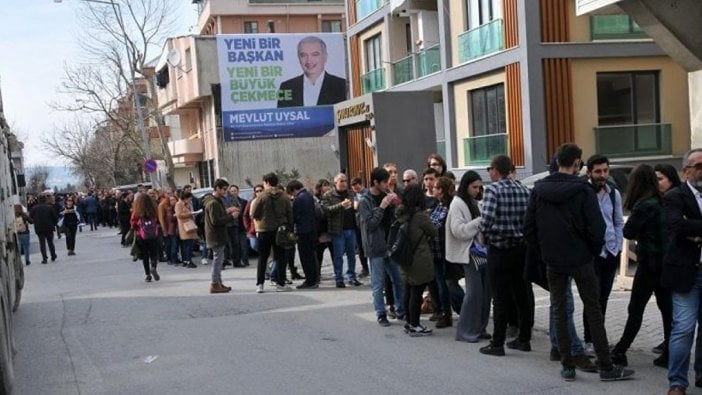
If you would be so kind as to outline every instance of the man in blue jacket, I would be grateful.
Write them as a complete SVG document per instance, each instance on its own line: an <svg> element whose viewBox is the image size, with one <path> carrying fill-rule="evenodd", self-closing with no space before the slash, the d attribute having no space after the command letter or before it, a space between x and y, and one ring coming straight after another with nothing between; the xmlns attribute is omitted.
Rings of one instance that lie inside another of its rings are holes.
<svg viewBox="0 0 702 395"><path fill-rule="evenodd" d="M315 252L316 225L315 206L314 197L306 190L301 182L297 180L290 181L286 188L287 195L294 196L294 200L292 205L294 230L298 238L297 243L298 251L302 267L305 274L305 281L296 287L298 289L313 289L318 288L318 281L319 275Z"/></svg>
<svg viewBox="0 0 702 395"><path fill-rule="evenodd" d="M93 195L92 190L85 199L85 212L87 220L90 226L91 231L98 229L97 221L98 203L97 199Z"/></svg>

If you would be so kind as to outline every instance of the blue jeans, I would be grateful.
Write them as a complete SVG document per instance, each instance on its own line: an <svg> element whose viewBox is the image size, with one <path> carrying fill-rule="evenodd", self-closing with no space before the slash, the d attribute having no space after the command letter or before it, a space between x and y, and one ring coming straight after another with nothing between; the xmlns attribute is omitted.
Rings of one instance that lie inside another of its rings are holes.
<svg viewBox="0 0 702 395"><path fill-rule="evenodd" d="M195 240L189 239L186 239L182 240L182 250L181 254L182 262L191 262L192 257L193 247Z"/></svg>
<svg viewBox="0 0 702 395"><path fill-rule="evenodd" d="M371 284L374 306L377 317L386 316L383 292L385 284L385 273L391 278L397 316L404 316L405 314L402 295L403 287L399 271L397 264L395 264L387 257L369 257L370 266Z"/></svg>
<svg viewBox="0 0 702 395"><path fill-rule="evenodd" d="M672 293L673 309L673 320L670 337L669 348L668 378L670 386L679 386L684 388L688 388L688 373L692 343L694 339L696 325L700 316L700 307L702 307L700 300L702 296L702 272L698 272L696 282L692 289L686 293Z"/></svg>
<svg viewBox="0 0 702 395"><path fill-rule="evenodd" d="M346 253L347 261L347 269L346 276L348 281L356 280L355 267L356 241L354 229L341 231L342 233L332 235L332 241L334 253L333 262L336 282L344 282L343 265L343 257Z"/></svg>
<svg viewBox="0 0 702 395"><path fill-rule="evenodd" d="M168 257L169 261L174 262L176 262L178 258L178 238L180 238L176 235L169 235L168 238Z"/></svg>
<svg viewBox="0 0 702 395"><path fill-rule="evenodd" d="M248 236L249 244L252 250L258 252L258 240L256 237Z"/></svg>
<svg viewBox="0 0 702 395"><path fill-rule="evenodd" d="M567 281L566 294L566 311L568 323L568 329L571 342L571 353L575 356L584 355L584 349L581 341L577 334L573 319L574 307L574 301L571 284L573 280L569 278ZM553 305L551 305L549 312L549 335L552 349L558 349L555 313Z"/></svg>
<svg viewBox="0 0 702 395"><path fill-rule="evenodd" d="M22 233L18 234L18 236L22 250L25 256L25 262L27 265L31 263L29 258L30 254L30 233L28 232L26 233Z"/></svg>

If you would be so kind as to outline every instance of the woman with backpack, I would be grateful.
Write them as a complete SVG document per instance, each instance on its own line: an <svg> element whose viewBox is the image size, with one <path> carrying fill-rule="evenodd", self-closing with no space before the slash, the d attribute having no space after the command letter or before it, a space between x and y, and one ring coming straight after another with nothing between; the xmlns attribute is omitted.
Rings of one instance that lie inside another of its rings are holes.
<svg viewBox="0 0 702 395"><path fill-rule="evenodd" d="M399 224L408 223L407 232L407 241L412 251L411 259L405 262L399 261L401 272L406 284L406 291L404 296L407 313L407 322L404 330L412 337L427 336L432 334L432 330L420 325L420 317L423 291L434 278L434 266L430 243L436 236L437 232L426 210L426 201L424 193L418 184L412 184L406 187L403 197L403 204L396 209L396 216Z"/></svg>
<svg viewBox="0 0 702 395"><path fill-rule="evenodd" d="M482 179L475 171L467 171L462 177L455 197L450 205L446 223L446 261L463 266L466 284L466 289L456 330L456 340L474 343L491 337L486 333L490 309L490 293L488 285L486 267L486 259L482 260L474 254L471 259L471 247L476 243L481 219L477 201L482 198Z"/></svg>
<svg viewBox="0 0 702 395"><path fill-rule="evenodd" d="M159 243L160 227L157 216L157 206L155 201L146 193L142 193L134 203L130 222L131 228L135 231L136 243L138 244L143 263L144 271L146 276L145 282L152 282L152 276L155 281L159 281L160 277L157 271L157 267L160 249Z"/></svg>
<svg viewBox="0 0 702 395"><path fill-rule="evenodd" d="M66 235L66 245L69 256L75 255L75 244L78 224L82 222L80 215L72 197L66 198L64 210L60 211L59 226Z"/></svg>
<svg viewBox="0 0 702 395"><path fill-rule="evenodd" d="M15 226L16 230L23 254L25 255L25 263L27 266L31 264L29 256L30 254L29 250L30 240L30 230L29 226L32 222L28 214L24 212L22 205L18 204L14 204L15 220Z"/></svg>

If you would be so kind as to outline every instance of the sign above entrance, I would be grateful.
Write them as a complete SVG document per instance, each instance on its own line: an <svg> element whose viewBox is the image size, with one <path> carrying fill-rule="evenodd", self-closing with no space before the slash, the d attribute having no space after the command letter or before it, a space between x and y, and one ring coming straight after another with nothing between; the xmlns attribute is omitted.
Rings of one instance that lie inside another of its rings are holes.
<svg viewBox="0 0 702 395"><path fill-rule="evenodd" d="M374 115L371 97L370 95L362 97L355 98L338 104L334 106L336 116L337 126L342 127L344 126L372 120Z"/></svg>
<svg viewBox="0 0 702 395"><path fill-rule="evenodd" d="M217 45L222 107L222 123L225 141L323 136L334 129L334 112L333 105L347 99L346 58L342 33L315 33L311 34L245 34L217 35Z"/></svg>

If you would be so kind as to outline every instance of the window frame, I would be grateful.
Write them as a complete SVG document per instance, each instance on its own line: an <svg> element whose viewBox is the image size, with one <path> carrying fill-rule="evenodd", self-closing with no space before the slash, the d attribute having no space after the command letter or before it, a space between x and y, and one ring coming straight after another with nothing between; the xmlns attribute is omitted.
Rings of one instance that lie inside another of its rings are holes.
<svg viewBox="0 0 702 395"><path fill-rule="evenodd" d="M379 33L363 41L364 49L365 65L366 69L366 73L382 68L383 63L382 44L382 35L383 34ZM373 56L368 56L372 53Z"/></svg>
<svg viewBox="0 0 702 395"><path fill-rule="evenodd" d="M634 125L641 124L638 119L638 87L637 76L644 75L653 76L654 82L655 116L654 122L646 122L656 124L661 123L661 108L660 85L660 70L635 70L633 71L609 71L596 73L597 117L598 126ZM604 75L613 76L627 76L631 85L631 92L630 111L632 123L601 123L600 104L599 77Z"/></svg>
<svg viewBox="0 0 702 395"><path fill-rule="evenodd" d="M247 34L254 34L259 33L258 22L259 21L244 21L244 33Z"/></svg>
<svg viewBox="0 0 702 395"><path fill-rule="evenodd" d="M468 109L470 116L470 124L469 137L476 137L503 134L507 134L506 110L505 83L499 83L492 85L483 87L467 91L468 101ZM476 96L479 94L483 96L483 130L478 130L476 123L477 118L475 110L476 110L475 102L477 101ZM495 95L495 103L496 107L494 124L496 125L497 130L490 130L490 119L489 121L490 113L489 93L494 91Z"/></svg>

